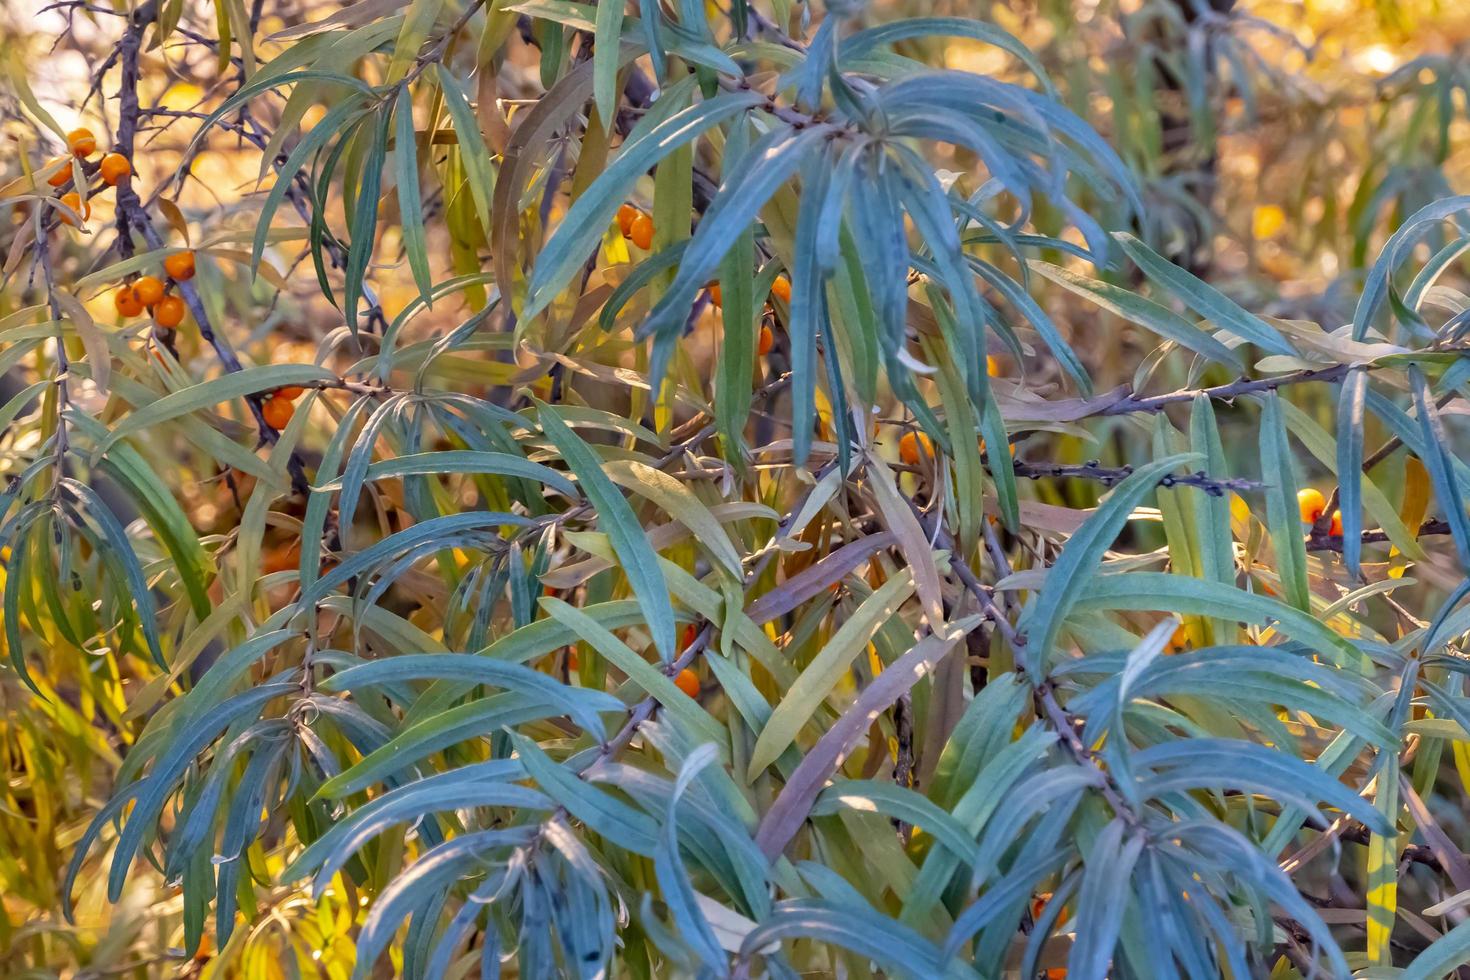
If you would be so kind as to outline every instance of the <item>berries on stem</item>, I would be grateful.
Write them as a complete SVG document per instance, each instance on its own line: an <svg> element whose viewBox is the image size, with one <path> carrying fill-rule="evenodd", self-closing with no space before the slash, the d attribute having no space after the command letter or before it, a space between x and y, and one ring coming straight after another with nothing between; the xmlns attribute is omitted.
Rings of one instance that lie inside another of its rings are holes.
<svg viewBox="0 0 1470 980"><path fill-rule="evenodd" d="M84 127L80 127L71 131L67 135L68 149L76 156L84 158L91 156L96 150L97 144L95 136L90 130Z"/></svg>
<svg viewBox="0 0 1470 980"><path fill-rule="evenodd" d="M277 430L282 430L289 424L293 416L295 408L290 399L272 396L263 401L261 407L262 414L267 424Z"/></svg>
<svg viewBox="0 0 1470 980"><path fill-rule="evenodd" d="M141 304L145 307L151 308L160 302L164 297L165 291L163 282L155 276L149 275L144 275L135 280L132 284L132 290Z"/></svg>
<svg viewBox="0 0 1470 980"><path fill-rule="evenodd" d="M60 203L80 216L81 223L85 223L90 218L91 212L90 204L81 200L80 195L76 192L68 192L59 198ZM60 211L59 220L67 225L76 226L78 223L73 216L65 211Z"/></svg>
<svg viewBox="0 0 1470 980"><path fill-rule="evenodd" d="M899 440L899 453L901 461L905 464L911 466L919 465L921 458L933 459L933 446L932 441L925 433L912 431L905 433Z"/></svg>
<svg viewBox="0 0 1470 980"><path fill-rule="evenodd" d="M774 345L774 335L770 326L766 325L762 325L760 329L758 341L758 354L761 356L767 355L772 349Z"/></svg>
<svg viewBox="0 0 1470 980"><path fill-rule="evenodd" d="M629 237L637 247L645 251L651 248L654 231L653 220L646 213L640 213L630 224Z"/></svg>
<svg viewBox="0 0 1470 980"><path fill-rule="evenodd" d="M182 251L168 255L163 261L164 269L173 280L180 282L186 281L193 278L196 270L194 253L190 251Z"/></svg>
<svg viewBox="0 0 1470 980"><path fill-rule="evenodd" d="M690 698L696 698L700 692L701 685L697 674L693 669L685 668L673 679L679 689Z"/></svg>
<svg viewBox="0 0 1470 980"><path fill-rule="evenodd" d="M176 296L165 296L157 302L153 309L154 320L158 327L171 330L179 326L184 319L186 308L183 300Z"/></svg>
<svg viewBox="0 0 1470 980"><path fill-rule="evenodd" d="M117 312L124 317L131 317L138 316L143 310L144 306L133 287L125 285L117 290L114 295L114 301Z"/></svg>
<svg viewBox="0 0 1470 980"><path fill-rule="evenodd" d="M626 238L630 236L633 222L641 213L637 208L624 202L619 208L616 218L621 234Z"/></svg>
<svg viewBox="0 0 1470 980"><path fill-rule="evenodd" d="M1304 523L1314 523L1324 514L1326 507L1326 500L1323 494L1315 488L1308 487L1299 491L1297 496L1300 518Z"/></svg>
<svg viewBox="0 0 1470 980"><path fill-rule="evenodd" d="M120 153L107 153L101 160L99 171L104 182L109 186L115 186L118 181L131 173L131 166L129 160Z"/></svg>

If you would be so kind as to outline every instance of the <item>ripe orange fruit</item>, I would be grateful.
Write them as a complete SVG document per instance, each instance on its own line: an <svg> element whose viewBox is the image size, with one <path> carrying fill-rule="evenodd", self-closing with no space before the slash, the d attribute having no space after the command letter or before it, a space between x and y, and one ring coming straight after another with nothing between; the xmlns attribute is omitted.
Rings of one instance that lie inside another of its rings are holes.
<svg viewBox="0 0 1470 980"><path fill-rule="evenodd" d="M1330 533L1334 536L1341 537L1343 533L1342 515L1341 510L1334 510L1330 519Z"/></svg>
<svg viewBox="0 0 1470 980"><path fill-rule="evenodd" d="M641 213L639 209L629 204L625 203L619 207L616 219L621 232L624 237L629 237L633 223Z"/></svg>
<svg viewBox="0 0 1470 980"><path fill-rule="evenodd" d="M651 246L653 238L654 228L653 222L649 215L640 212L633 220L630 225L629 236L635 245L641 249L648 250Z"/></svg>
<svg viewBox="0 0 1470 980"><path fill-rule="evenodd" d="M80 215L83 222L90 218L91 211L90 204L82 202L77 192L70 192L61 196L59 200L64 205ZM62 223L73 225L77 223L72 217L64 212L60 212L60 219Z"/></svg>
<svg viewBox="0 0 1470 980"><path fill-rule="evenodd" d="M1173 654L1181 652L1188 649L1188 631L1181 622L1176 628L1171 635L1170 639L1166 645L1165 652L1169 654Z"/></svg>
<svg viewBox="0 0 1470 980"><path fill-rule="evenodd" d="M1326 500L1323 494L1315 488L1308 487L1299 491L1297 496L1301 522L1314 523L1325 512Z"/></svg>
<svg viewBox="0 0 1470 980"><path fill-rule="evenodd" d="M791 298L791 284L789 279L784 275L778 275L774 281L771 288L771 293L779 298L784 302L789 303Z"/></svg>
<svg viewBox="0 0 1470 980"><path fill-rule="evenodd" d="M294 413L294 405L287 399L272 397L265 399L261 407L264 418L268 425L277 430L284 429L289 423Z"/></svg>
<svg viewBox="0 0 1470 980"><path fill-rule="evenodd" d="M176 296L165 296L153 308L154 320L159 327L166 329L174 329L182 323L186 310L183 300Z"/></svg>
<svg viewBox="0 0 1470 980"><path fill-rule="evenodd" d="M151 275L143 275L133 282L132 289L141 304L146 307L152 307L164 298L164 285L160 279Z"/></svg>
<svg viewBox="0 0 1470 980"><path fill-rule="evenodd" d="M722 305L722 292L720 284L717 281L709 285L708 290L712 304L718 307Z"/></svg>
<svg viewBox="0 0 1470 980"><path fill-rule="evenodd" d="M774 345L774 336L771 327L765 325L761 326L758 342L758 354L762 356L768 354Z"/></svg>
<svg viewBox="0 0 1470 980"><path fill-rule="evenodd" d="M700 681L695 671L689 668L684 668L674 679L676 685L684 693L691 698L696 698L700 691Z"/></svg>
<svg viewBox="0 0 1470 980"><path fill-rule="evenodd" d="M305 392L305 388L298 386L284 386L275 391L273 397L293 401L299 399Z"/></svg>
<svg viewBox="0 0 1470 980"><path fill-rule="evenodd" d="M88 128L76 128L67 134L68 148L74 155L85 158L95 152L97 143L94 135Z"/></svg>
<svg viewBox="0 0 1470 980"><path fill-rule="evenodd" d="M994 356L987 355L986 362L987 374L993 377L1000 375L999 363Z"/></svg>
<svg viewBox="0 0 1470 980"><path fill-rule="evenodd" d="M682 635L680 646L681 650L687 648L697 639L700 630L696 624L691 623L687 625Z"/></svg>
<svg viewBox="0 0 1470 980"><path fill-rule="evenodd" d="M985 454L986 450L986 442L983 437L979 439L979 450L981 454ZM1008 443L1010 456L1014 458L1016 454L1016 443Z"/></svg>
<svg viewBox="0 0 1470 980"><path fill-rule="evenodd" d="M164 268L170 277L177 281L185 281L192 278L195 274L195 258L192 251L185 251L168 255L163 262Z"/></svg>
<svg viewBox="0 0 1470 980"><path fill-rule="evenodd" d="M117 181L131 174L131 166L128 159L119 153L109 153L104 156L100 164L100 173L105 183L110 186L116 185Z"/></svg>
<svg viewBox="0 0 1470 980"><path fill-rule="evenodd" d="M904 433L899 442L899 453L901 461L906 464L912 466L918 465L922 454L929 458L933 458L933 447L932 440L924 433L911 431Z"/></svg>
<svg viewBox="0 0 1470 980"><path fill-rule="evenodd" d="M115 292L114 297L115 306L119 314L125 317L134 317L142 313L144 305L139 299L132 287L124 285Z"/></svg>
<svg viewBox="0 0 1470 980"><path fill-rule="evenodd" d="M47 178L47 183L53 187L61 187L71 180L73 169L69 162Z"/></svg>

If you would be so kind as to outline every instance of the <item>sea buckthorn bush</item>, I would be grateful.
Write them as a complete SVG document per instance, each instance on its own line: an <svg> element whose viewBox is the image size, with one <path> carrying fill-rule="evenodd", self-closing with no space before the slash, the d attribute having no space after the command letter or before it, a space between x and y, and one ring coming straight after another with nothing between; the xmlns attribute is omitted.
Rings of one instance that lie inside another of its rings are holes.
<svg viewBox="0 0 1470 980"><path fill-rule="evenodd" d="M3 13L4 244L0 327L0 975L72 977L1446 977L1470 965L1467 405L1470 359L1464 18L1444 5L1157 0L1025 4L754 0L709 3L441 0L351 3L63 0Z"/></svg>

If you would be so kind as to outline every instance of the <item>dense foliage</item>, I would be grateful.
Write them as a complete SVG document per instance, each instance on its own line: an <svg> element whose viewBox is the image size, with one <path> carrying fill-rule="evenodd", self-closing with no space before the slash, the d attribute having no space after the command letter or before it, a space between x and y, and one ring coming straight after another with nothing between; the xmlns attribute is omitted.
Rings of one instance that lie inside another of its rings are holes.
<svg viewBox="0 0 1470 980"><path fill-rule="evenodd" d="M5 24L5 279L0 294L0 975L390 976L1443 977L1470 963L1469 473L1463 418L1470 410L1470 197L1458 196L1470 65L1415 33L1413 5L1329 4L1360 33L1331 45L1269 5L1177 0L940 10L918 2L384 0L306 9L294 0L62 2Z"/></svg>

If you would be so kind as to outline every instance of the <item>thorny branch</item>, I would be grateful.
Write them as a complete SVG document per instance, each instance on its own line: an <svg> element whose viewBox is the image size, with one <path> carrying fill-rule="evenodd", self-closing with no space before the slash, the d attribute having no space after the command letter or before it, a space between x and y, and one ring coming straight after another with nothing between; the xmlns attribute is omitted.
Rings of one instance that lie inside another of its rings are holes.
<svg viewBox="0 0 1470 980"><path fill-rule="evenodd" d="M1075 478L1095 480L1110 488L1134 473L1134 467L1127 465L1120 467L1104 467L1096 459L1083 464L1038 463L1018 460L1013 465L1017 475L1035 480L1049 478ZM1227 492L1241 493L1262 489L1264 484L1246 479L1214 478L1201 470L1191 474L1167 474L1160 479L1158 485L1162 488L1185 486L1201 489L1213 496L1220 496Z"/></svg>
<svg viewBox="0 0 1470 980"><path fill-rule="evenodd" d="M121 77L119 87L119 122L114 142L115 150L129 160L133 160L140 112L138 86L140 78L139 54L145 30L158 16L157 0L149 0L133 12L118 46ZM129 172L116 182L118 248L124 257L130 256L134 248L132 233L136 229L150 250L163 249L165 243L142 205ZM206 309L193 282L184 280L178 284L180 294L196 321L202 338L210 345L224 369L232 373L242 370L242 365L225 338L215 332ZM267 423L262 410L263 396L259 393L246 396L246 402L256 422L261 445L274 445L279 439L279 432ZM297 493L306 493L309 487L302 458L293 449L287 464L293 488Z"/></svg>

